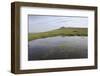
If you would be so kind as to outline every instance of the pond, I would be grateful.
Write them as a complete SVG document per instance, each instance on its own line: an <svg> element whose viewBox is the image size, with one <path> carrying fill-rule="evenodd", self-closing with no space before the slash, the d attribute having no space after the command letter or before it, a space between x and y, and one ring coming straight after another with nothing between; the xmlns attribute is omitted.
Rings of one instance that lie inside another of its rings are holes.
<svg viewBox="0 0 100 76"><path fill-rule="evenodd" d="M57 36L55 37L51 37L40 39L33 40L28 42L28 60L46 60L61 59L72 59L87 58L88 56L88 37L86 36Z"/></svg>

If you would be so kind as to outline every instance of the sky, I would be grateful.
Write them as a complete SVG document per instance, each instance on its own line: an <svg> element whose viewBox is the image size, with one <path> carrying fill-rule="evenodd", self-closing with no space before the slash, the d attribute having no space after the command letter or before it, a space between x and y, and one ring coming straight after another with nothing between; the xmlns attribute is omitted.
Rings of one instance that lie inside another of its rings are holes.
<svg viewBox="0 0 100 76"><path fill-rule="evenodd" d="M28 32L31 33L35 33L48 31L60 28L61 27L67 27L65 28L70 27L75 27L73 28L77 27L82 28L87 28L88 26L88 17L74 16L52 16L38 15L29 15L28 18L29 19L28 22L29 20L28 25Z"/></svg>

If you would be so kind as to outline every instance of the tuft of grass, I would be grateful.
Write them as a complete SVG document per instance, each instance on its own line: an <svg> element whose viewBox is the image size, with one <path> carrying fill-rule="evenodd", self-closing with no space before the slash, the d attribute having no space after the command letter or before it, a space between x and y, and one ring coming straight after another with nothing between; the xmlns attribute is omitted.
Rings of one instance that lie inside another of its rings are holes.
<svg viewBox="0 0 100 76"><path fill-rule="evenodd" d="M35 34L31 33L28 34L28 41L34 40L37 39L50 37L59 36L88 36L88 32L87 34L88 30L87 28L61 28L59 29L58 29L46 32L36 33Z"/></svg>

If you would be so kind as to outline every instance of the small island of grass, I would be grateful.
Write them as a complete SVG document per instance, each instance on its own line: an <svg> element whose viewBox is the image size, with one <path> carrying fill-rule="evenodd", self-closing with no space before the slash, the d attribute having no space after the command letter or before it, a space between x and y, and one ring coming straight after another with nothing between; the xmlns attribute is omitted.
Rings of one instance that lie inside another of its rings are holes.
<svg viewBox="0 0 100 76"><path fill-rule="evenodd" d="M88 34L88 29L86 28L69 28L61 27L61 28L49 31L45 32L37 33L29 33L28 36L28 41L34 40L37 39L49 37L60 36L87 36Z"/></svg>

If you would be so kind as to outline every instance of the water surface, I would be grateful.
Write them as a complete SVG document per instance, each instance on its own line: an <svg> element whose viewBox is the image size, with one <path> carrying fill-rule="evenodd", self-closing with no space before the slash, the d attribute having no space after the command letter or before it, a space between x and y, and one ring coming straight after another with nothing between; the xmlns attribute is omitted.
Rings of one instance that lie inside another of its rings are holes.
<svg viewBox="0 0 100 76"><path fill-rule="evenodd" d="M63 36L58 36L56 37L50 37L41 39L37 39L35 40L29 41L28 46L28 60L44 60L59 59L72 59L87 58L88 56L88 49L87 51L88 47L87 38L86 36L69 36L61 37Z"/></svg>

